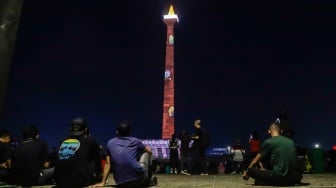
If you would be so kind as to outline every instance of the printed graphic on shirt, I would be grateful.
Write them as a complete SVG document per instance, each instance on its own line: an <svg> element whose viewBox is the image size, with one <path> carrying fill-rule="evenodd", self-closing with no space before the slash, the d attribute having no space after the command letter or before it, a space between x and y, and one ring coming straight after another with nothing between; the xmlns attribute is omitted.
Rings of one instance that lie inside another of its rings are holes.
<svg viewBox="0 0 336 188"><path fill-rule="evenodd" d="M76 139L66 139L61 145L58 153L59 155L59 159L62 160L66 160L70 158L75 155L76 151L80 148L80 142Z"/></svg>

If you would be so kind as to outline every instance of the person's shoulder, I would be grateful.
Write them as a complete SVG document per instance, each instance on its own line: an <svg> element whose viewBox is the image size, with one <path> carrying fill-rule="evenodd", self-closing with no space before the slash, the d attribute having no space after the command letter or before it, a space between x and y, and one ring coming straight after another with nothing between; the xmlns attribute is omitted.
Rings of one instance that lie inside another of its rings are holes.
<svg viewBox="0 0 336 188"><path fill-rule="evenodd" d="M48 143L45 141L39 138L38 139L34 139L31 143L34 145L39 145L48 146Z"/></svg>
<svg viewBox="0 0 336 188"><path fill-rule="evenodd" d="M123 137L129 140L142 142L142 140L136 137L128 136L130 137Z"/></svg>
<svg viewBox="0 0 336 188"><path fill-rule="evenodd" d="M263 144L268 144L266 143L274 142L272 141L276 138L275 137L271 137L266 139L263 141Z"/></svg>

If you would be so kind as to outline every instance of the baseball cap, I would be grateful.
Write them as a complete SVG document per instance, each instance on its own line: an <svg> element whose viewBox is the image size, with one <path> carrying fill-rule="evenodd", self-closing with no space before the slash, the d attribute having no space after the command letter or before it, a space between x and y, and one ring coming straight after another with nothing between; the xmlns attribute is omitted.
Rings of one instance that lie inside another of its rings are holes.
<svg viewBox="0 0 336 188"><path fill-rule="evenodd" d="M71 122L70 129L71 135L75 136L79 136L84 134L87 127L87 123L84 119L79 117L80 118L76 118Z"/></svg>

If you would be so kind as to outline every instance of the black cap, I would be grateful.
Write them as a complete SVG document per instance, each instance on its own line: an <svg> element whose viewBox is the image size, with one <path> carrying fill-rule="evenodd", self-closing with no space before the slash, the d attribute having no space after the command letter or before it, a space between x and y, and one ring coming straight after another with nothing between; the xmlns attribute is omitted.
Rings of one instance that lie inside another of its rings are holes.
<svg viewBox="0 0 336 188"><path fill-rule="evenodd" d="M87 127L87 122L82 118L75 118L71 123L70 127L71 135L75 136L79 136L84 134Z"/></svg>

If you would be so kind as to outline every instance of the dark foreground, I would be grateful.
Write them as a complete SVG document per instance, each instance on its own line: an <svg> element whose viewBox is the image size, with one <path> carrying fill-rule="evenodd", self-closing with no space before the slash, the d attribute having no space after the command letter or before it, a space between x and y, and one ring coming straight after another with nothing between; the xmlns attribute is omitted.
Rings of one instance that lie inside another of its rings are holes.
<svg viewBox="0 0 336 188"><path fill-rule="evenodd" d="M241 175L233 175L229 174L221 175L208 175L210 176L190 175L192 176L179 175L154 174L158 177L158 185L154 187L161 188L248 188L252 187L253 188L260 188L258 187L267 188L273 186L255 186L253 179L246 181L242 179ZM336 173L325 173L321 174L304 174L304 178L303 178L302 182L310 184L308 185L300 185L294 187L301 188L299 187L306 188L336 188ZM105 187L116 187L111 175L109 176L109 184ZM52 187L52 185L47 186L33 186L37 188L40 187L48 188ZM8 186L0 186L1 188L6 187L10 187Z"/></svg>

